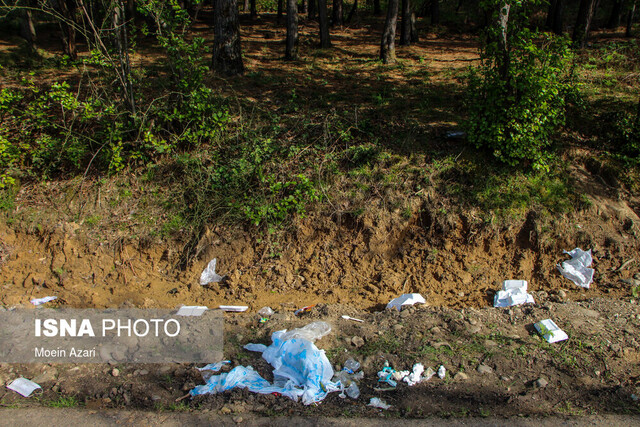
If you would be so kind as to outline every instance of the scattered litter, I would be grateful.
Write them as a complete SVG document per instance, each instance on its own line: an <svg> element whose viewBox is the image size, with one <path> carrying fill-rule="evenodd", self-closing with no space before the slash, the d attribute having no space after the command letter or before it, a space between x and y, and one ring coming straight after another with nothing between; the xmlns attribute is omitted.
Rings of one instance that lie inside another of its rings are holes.
<svg viewBox="0 0 640 427"><path fill-rule="evenodd" d="M34 382L25 378L21 377L11 382L7 387L7 388L16 392L25 397L29 397L35 389L41 389L41 386Z"/></svg>
<svg viewBox="0 0 640 427"><path fill-rule="evenodd" d="M247 343L243 348L249 351L256 352L264 352L267 348L267 346L263 344Z"/></svg>
<svg viewBox="0 0 640 427"><path fill-rule="evenodd" d="M33 305L37 306L57 299L59 297L55 296L48 296L41 298L37 298L33 299L30 301Z"/></svg>
<svg viewBox="0 0 640 427"><path fill-rule="evenodd" d="M567 340L568 338L567 334L563 331L550 319L546 319L534 324L534 326L538 332L542 335L544 339L551 343Z"/></svg>
<svg viewBox="0 0 640 427"><path fill-rule="evenodd" d="M315 305L316 304L312 305L311 305L303 307L295 311L294 314L297 316L302 314L306 312L310 312Z"/></svg>
<svg viewBox="0 0 640 427"><path fill-rule="evenodd" d="M442 365L441 365L437 372L437 374L440 379L444 379L446 374L446 370L444 366Z"/></svg>
<svg viewBox="0 0 640 427"><path fill-rule="evenodd" d="M528 285L526 280L505 280L503 283L503 289L497 292L494 298L494 307L506 307L528 303L535 303L533 296L527 292L527 287Z"/></svg>
<svg viewBox="0 0 640 427"><path fill-rule="evenodd" d="M351 382L349 386L345 389L347 396L348 396L353 399L357 399L360 395L360 391L358 386L356 382Z"/></svg>
<svg viewBox="0 0 640 427"><path fill-rule="evenodd" d="M221 276L216 273L217 258L213 258L206 267L201 274L200 280L200 284L203 286L213 283L221 282L224 278L224 276Z"/></svg>
<svg viewBox="0 0 640 427"><path fill-rule="evenodd" d="M345 363L343 369L335 374L333 378L334 383L339 384L341 392L339 397L344 398L348 396L353 399L357 399L360 395L360 391L356 381L364 379L364 372L361 371L356 373L360 367L360 363L353 359L348 359Z"/></svg>
<svg viewBox="0 0 640 427"><path fill-rule="evenodd" d="M243 312L247 310L248 308L248 306L234 306L220 305L219 308L221 310L229 312Z"/></svg>
<svg viewBox="0 0 640 427"><path fill-rule="evenodd" d="M343 315L341 316L343 319L350 320L358 322L364 322L364 320L359 319L351 317L347 315Z"/></svg>
<svg viewBox="0 0 640 427"><path fill-rule="evenodd" d="M430 367L428 367L425 374L423 378L423 381L427 381L431 379L432 377L436 375L436 372Z"/></svg>
<svg viewBox="0 0 640 427"><path fill-rule="evenodd" d="M467 134L463 131L448 131L446 134L446 138L449 139L461 139L465 137L466 135Z"/></svg>
<svg viewBox="0 0 640 427"><path fill-rule="evenodd" d="M565 251L563 252L573 258L570 260L564 261L561 265L557 265L557 268L564 277L572 281L579 286L588 289L593 280L594 273L594 269L588 267L592 264L591 250L586 251L586 252L579 248L576 248L569 252Z"/></svg>
<svg viewBox="0 0 640 427"><path fill-rule="evenodd" d="M258 311L258 314L263 317L268 317L273 315L274 313L274 312L270 307L266 306L265 306Z"/></svg>
<svg viewBox="0 0 640 427"><path fill-rule="evenodd" d="M371 406L377 408L387 410L392 407L391 406L379 398L373 396L370 400L369 404L366 406Z"/></svg>
<svg viewBox="0 0 640 427"><path fill-rule="evenodd" d="M394 299L387 304L386 308L395 308L400 312L404 306L411 306L418 303L421 304L425 304L426 300L420 294L416 293L410 294L404 294L401 296Z"/></svg>
<svg viewBox="0 0 640 427"><path fill-rule="evenodd" d="M209 364L201 368L196 368L200 371L211 371L216 372L221 370L224 365L232 363L228 360L224 360L213 364Z"/></svg>
<svg viewBox="0 0 640 427"><path fill-rule="evenodd" d="M204 306L184 306L180 307L176 314L176 315L183 316L201 316L204 312L208 310L208 307Z"/></svg>
<svg viewBox="0 0 640 427"><path fill-rule="evenodd" d="M278 393L288 397L295 401L302 397L302 402L306 405L322 401L329 392L339 391L339 385L331 381L333 374L333 369L323 350L319 350L313 342L330 332L331 328L326 322L314 322L304 327L287 332L286 330L277 331L272 334L272 344L268 346L252 344L246 346L262 353L262 357L274 367L273 375L274 379L273 385L263 378L250 367L238 366L229 372L210 377L204 385L198 386L190 391L191 396L212 393L217 393L234 388L245 388L252 392L264 394Z"/></svg>
<svg viewBox="0 0 640 427"><path fill-rule="evenodd" d="M397 386L397 382L392 379L393 378L393 374L396 373L395 369L391 368L386 360L385 363L381 371L378 372L377 375L379 379L378 381L380 382L384 382L391 386L391 387L395 387Z"/></svg>
<svg viewBox="0 0 640 427"><path fill-rule="evenodd" d="M422 375L424 371L424 367L421 363L417 363L413 365L412 372L403 378L403 379L409 386L413 386L419 383L423 380Z"/></svg>

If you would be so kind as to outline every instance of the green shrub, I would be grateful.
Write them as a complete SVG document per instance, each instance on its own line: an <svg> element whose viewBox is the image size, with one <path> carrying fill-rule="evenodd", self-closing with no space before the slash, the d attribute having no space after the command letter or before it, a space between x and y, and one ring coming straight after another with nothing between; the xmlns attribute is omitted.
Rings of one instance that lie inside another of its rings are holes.
<svg viewBox="0 0 640 427"><path fill-rule="evenodd" d="M504 57L497 40L500 29L495 26L488 31L487 41L481 53L481 65L470 72L468 88L468 118L465 124L469 141L478 147L490 150L497 159L510 165L529 164L535 169L548 169L547 159L553 135L564 122L565 97L571 86L568 80L570 67L571 53L567 39L530 30L522 26L527 16L525 8L514 4L510 18L508 37L508 62L506 76L503 71Z"/></svg>

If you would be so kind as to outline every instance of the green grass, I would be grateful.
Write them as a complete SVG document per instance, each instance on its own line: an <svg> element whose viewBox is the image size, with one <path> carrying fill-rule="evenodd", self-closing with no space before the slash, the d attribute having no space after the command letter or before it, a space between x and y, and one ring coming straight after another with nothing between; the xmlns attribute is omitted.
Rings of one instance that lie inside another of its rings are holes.
<svg viewBox="0 0 640 427"><path fill-rule="evenodd" d="M80 403L75 396L61 396L57 399L46 402L46 406L50 407L59 408L72 408L80 406Z"/></svg>

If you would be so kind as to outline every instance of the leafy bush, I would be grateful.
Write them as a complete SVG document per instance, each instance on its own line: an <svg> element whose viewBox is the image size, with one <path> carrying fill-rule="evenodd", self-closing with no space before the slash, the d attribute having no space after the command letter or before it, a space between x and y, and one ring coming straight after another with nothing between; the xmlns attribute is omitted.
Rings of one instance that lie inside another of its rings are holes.
<svg viewBox="0 0 640 427"><path fill-rule="evenodd" d="M564 121L565 97L571 86L568 80L571 56L568 40L551 35L535 32L523 27L527 13L523 6L513 5L510 19L508 37L508 56L505 74L504 55L497 41L500 30L496 25L489 30L486 43L481 53L481 65L470 72L468 90L468 118L465 124L468 132L469 141L479 148L489 149L498 160L513 165L530 162L534 169L548 170L548 152L553 134Z"/></svg>

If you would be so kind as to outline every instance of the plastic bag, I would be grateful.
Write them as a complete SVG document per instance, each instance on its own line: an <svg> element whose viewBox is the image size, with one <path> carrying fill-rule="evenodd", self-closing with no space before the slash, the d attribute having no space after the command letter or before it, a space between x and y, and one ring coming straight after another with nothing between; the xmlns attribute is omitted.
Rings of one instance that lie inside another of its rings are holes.
<svg viewBox="0 0 640 427"><path fill-rule="evenodd" d="M410 306L418 303L421 304L427 303L423 296L417 293L413 293L411 294L405 294L392 300L387 304L386 308L395 308L400 312L404 306Z"/></svg>
<svg viewBox="0 0 640 427"><path fill-rule="evenodd" d="M558 269L564 277L572 281L579 286L588 289L593 280L594 273L594 269L588 267L592 264L591 250L586 251L586 252L579 248L576 248L570 252L564 251L564 253L570 255L573 259L562 262L562 264L557 266Z"/></svg>
<svg viewBox="0 0 640 427"><path fill-rule="evenodd" d="M213 258L206 267L201 274L200 280L200 284L203 286L207 285L211 283L216 283L222 281L224 277L217 274L216 272L217 258Z"/></svg>

